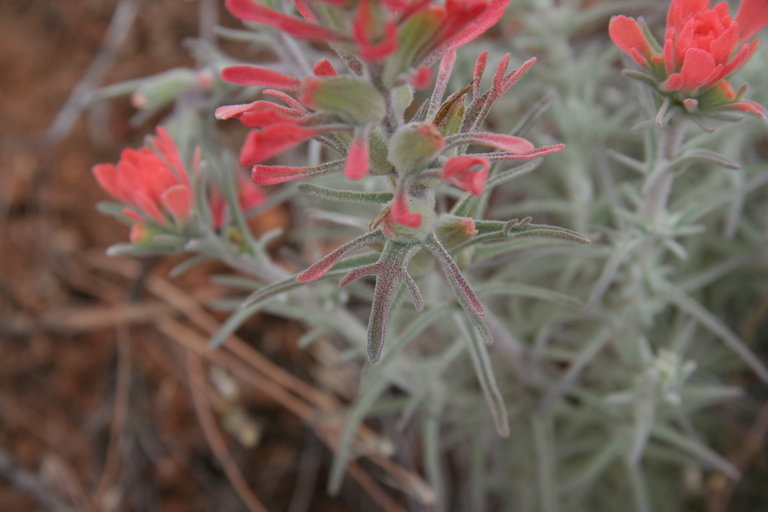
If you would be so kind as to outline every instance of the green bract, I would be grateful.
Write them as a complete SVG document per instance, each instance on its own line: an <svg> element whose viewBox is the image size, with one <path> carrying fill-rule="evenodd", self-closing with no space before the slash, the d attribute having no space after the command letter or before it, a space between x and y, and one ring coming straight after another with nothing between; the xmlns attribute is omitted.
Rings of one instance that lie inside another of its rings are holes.
<svg viewBox="0 0 768 512"><path fill-rule="evenodd" d="M304 84L303 98L306 103L318 109L337 113L345 121L355 124L364 124L377 122L382 120L386 113L386 109L383 96L371 83L362 79L348 76L338 76L334 77L307 79Z"/></svg>

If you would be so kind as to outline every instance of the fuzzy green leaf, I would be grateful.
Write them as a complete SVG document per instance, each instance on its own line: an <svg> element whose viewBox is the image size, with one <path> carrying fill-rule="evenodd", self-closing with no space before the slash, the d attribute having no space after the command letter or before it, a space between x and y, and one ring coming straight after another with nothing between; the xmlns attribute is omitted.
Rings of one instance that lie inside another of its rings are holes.
<svg viewBox="0 0 768 512"><path fill-rule="evenodd" d="M302 184L297 187L302 192L307 193L321 198L336 201L343 201L361 203L370 203L385 204L391 202L393 195L392 193L386 193L366 192L347 190L341 190L324 187L308 184Z"/></svg>
<svg viewBox="0 0 768 512"><path fill-rule="evenodd" d="M498 386L491 363L486 344L477 335L472 325L466 323L467 318L457 317L456 321L464 332L477 377L487 403L497 431L501 437L508 437L510 433L505 403Z"/></svg>

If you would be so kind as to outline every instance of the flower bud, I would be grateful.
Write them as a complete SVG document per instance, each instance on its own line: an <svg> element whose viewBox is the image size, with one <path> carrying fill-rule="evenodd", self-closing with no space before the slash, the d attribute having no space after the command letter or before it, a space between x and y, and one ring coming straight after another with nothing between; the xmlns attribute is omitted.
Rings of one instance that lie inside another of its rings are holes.
<svg viewBox="0 0 768 512"><path fill-rule="evenodd" d="M377 89L369 82L355 77L345 76L333 76L335 77L311 78L306 79L303 84L302 102L316 109L338 113L345 121L355 124L364 124L377 122L383 119L386 113L386 108L384 99Z"/></svg>
<svg viewBox="0 0 768 512"><path fill-rule="evenodd" d="M407 84L392 89L392 99L393 107L398 116L402 119L407 108L412 104L414 95L413 88Z"/></svg>
<svg viewBox="0 0 768 512"><path fill-rule="evenodd" d="M424 240L431 234L435 218L435 198L433 190L429 189L421 196L408 194L398 201L397 197L391 206L390 213L384 222L383 230L387 236L397 241L403 241ZM417 221L406 225L401 222L407 222L412 219ZM401 200L403 204L398 204Z"/></svg>
<svg viewBox="0 0 768 512"><path fill-rule="evenodd" d="M453 248L475 236L478 232L475 226L474 218L466 217L460 217L448 214L443 214L438 220L435 232L438 237L445 247L449 250Z"/></svg>
<svg viewBox="0 0 768 512"><path fill-rule="evenodd" d="M411 171L423 169L435 158L445 145L445 141L437 128L432 123L410 123L399 128L391 137L388 154L388 159L400 173L406 173Z"/></svg>
<svg viewBox="0 0 768 512"><path fill-rule="evenodd" d="M440 241L449 251L478 234L475 224L474 219L467 217L460 217L448 214L444 214L439 217L435 231L436 235ZM459 251L454 257L460 266L469 265L475 248L471 246Z"/></svg>
<svg viewBox="0 0 768 512"><path fill-rule="evenodd" d="M134 107L140 110L152 110L160 108L173 101L186 90L198 81L198 73L192 70L183 68L176 68L154 76L143 81L131 97L131 101Z"/></svg>
<svg viewBox="0 0 768 512"><path fill-rule="evenodd" d="M466 96L469 89L468 87L452 95L446 100L442 104L436 114L433 122L444 136L453 135L460 132L464 117Z"/></svg>
<svg viewBox="0 0 768 512"><path fill-rule="evenodd" d="M151 242L154 238L155 230L149 227L144 223L138 223L131 226L130 235L130 242L133 244L141 244Z"/></svg>

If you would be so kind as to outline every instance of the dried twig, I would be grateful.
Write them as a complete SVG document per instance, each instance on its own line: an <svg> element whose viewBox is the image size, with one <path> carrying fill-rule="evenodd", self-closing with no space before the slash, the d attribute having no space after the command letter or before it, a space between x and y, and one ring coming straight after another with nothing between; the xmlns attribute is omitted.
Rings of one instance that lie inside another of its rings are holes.
<svg viewBox="0 0 768 512"><path fill-rule="evenodd" d="M207 397L208 389L200 356L190 351L186 351L185 358L190 390L195 410L204 434L209 445L235 491L251 512L266 512L267 510L255 494L253 493L233 458L219 429L216 424L215 418L211 411Z"/></svg>
<svg viewBox="0 0 768 512"><path fill-rule="evenodd" d="M160 331L212 362L225 367L305 421L328 446L336 450L343 429L344 417L337 413L343 410L342 405L333 397L313 387L292 375L262 355L255 349L234 335L229 337L219 350L213 351L208 348L205 338L192 329L168 316L157 322ZM368 427L360 426L355 444L355 450L385 470L400 488L420 501L429 501L431 487L418 474L398 464L370 447L388 445L385 441ZM158 276L151 276L147 283L148 291L183 313L189 324L196 326L210 336L218 332L219 324L215 318L202 308L192 295L181 290L168 281ZM135 272L135 267L124 260L116 260L99 255L88 259L92 264L103 269L115 271L130 278ZM354 473L350 472L351 477L358 479Z"/></svg>
<svg viewBox="0 0 768 512"><path fill-rule="evenodd" d="M245 382L251 384L253 388L269 396L305 421L327 445L334 449L337 444L340 430L339 418L323 417L310 405L289 393L281 387L253 370L232 355L220 350L212 351L207 348L205 338L185 325L171 318L165 318L158 325L159 330L194 353L226 368ZM369 494L386 511L403 512L379 485L354 462L349 465L350 474Z"/></svg>
<svg viewBox="0 0 768 512"><path fill-rule="evenodd" d="M217 0L201 0L198 7L199 31L200 38L210 43L215 43L215 27L218 25L219 19L218 11L220 2Z"/></svg>
<svg viewBox="0 0 768 512"><path fill-rule="evenodd" d="M73 509L63 503L60 498L53 493L37 476L19 466L5 451L0 448L0 474L4 477L16 488L38 503L43 509L53 512L73 512Z"/></svg>
<svg viewBox="0 0 768 512"><path fill-rule="evenodd" d="M99 85L114 62L120 48L126 40L140 7L144 0L121 0L117 6L105 35L102 47L79 82L75 87L66 102L47 129L45 135L45 141L52 146L56 144L66 137L76 122L85 106L88 95Z"/></svg>
<svg viewBox="0 0 768 512"><path fill-rule="evenodd" d="M321 446L313 435L308 434L307 439L298 464L298 472L294 488L287 508L287 512L307 512L310 510L312 498L316 486L321 454Z"/></svg>
<svg viewBox="0 0 768 512"><path fill-rule="evenodd" d="M110 426L109 441L103 471L95 492L97 499L108 493L116 477L119 468L120 456L120 443L128 415L131 371L132 367L130 342L126 327L118 324L116 335L117 359L117 370L112 421Z"/></svg>
<svg viewBox="0 0 768 512"><path fill-rule="evenodd" d="M114 306L70 307L53 309L46 312L38 318L33 318L22 316L13 316L0 328L0 332L14 336L28 336L35 333L43 332L55 334L74 334L109 328L119 324L123 325L136 323L143 324L153 322L159 317L171 314L175 310L163 303L155 301L135 304L122 304Z"/></svg>
<svg viewBox="0 0 768 512"><path fill-rule="evenodd" d="M768 402L766 402L760 410L752 426L747 433L741 449L735 458L734 464L743 475L756 455L760 454L765 446L766 433L768 435ZM726 512L729 508L734 494L739 482L738 480L728 480L723 487L717 490L710 500L707 509L708 512Z"/></svg>

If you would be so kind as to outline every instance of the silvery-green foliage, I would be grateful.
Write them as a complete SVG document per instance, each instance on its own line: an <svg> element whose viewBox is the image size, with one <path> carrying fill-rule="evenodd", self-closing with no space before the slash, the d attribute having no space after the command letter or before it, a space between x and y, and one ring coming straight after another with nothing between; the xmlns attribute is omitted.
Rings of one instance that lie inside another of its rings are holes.
<svg viewBox="0 0 768 512"><path fill-rule="evenodd" d="M318 342L344 346L345 364L363 373L349 410L327 485L332 493L341 488L346 462L357 456L351 443L358 425L370 419L397 443L394 456L409 462L431 485L430 499L407 496L412 510L663 512L694 510L709 491L704 482L711 477L740 479L733 446L722 443L722 410L738 406L751 413L757 401L746 382L768 383L765 346L768 287L768 125L756 120L690 119L654 96L645 85L621 74L621 53L609 43L606 28L612 14L645 15L651 24L663 17L664 3L633 1L601 2L522 0L513 3L497 32L460 49L447 96L470 83L475 56L488 49L489 63L512 51L512 68L537 55L537 65L489 110L486 123L496 131L527 137L539 146L564 142L568 149L528 163L495 162L486 192L475 199L445 191L437 205L447 214L476 218L477 237L448 246L427 235L418 253L368 233L369 221L393 198L385 178L370 178L356 188L337 176L324 176L283 193L297 217L297 228L286 235L302 265L320 259L325 244L341 245L345 256L315 284L304 285L272 260L262 242L246 235L242 252L220 233L206 233L186 246L206 258L217 258L258 279L227 279L247 291L230 316L212 342L215 346L259 310L300 321L308 330L301 342L310 351ZM763 47L741 74L756 102L768 103L767 49ZM229 30L220 34L273 46L266 32L254 39L249 32ZM375 328L365 335L370 303L385 297L388 308L370 316ZM399 272L387 274L386 259L398 260ZM472 303L475 295L486 308L483 320ZM361 278L341 292L336 282ZM235 227L247 233L243 219L235 219ZM390 281L364 279L373 273ZM219 83L218 98L229 92Z"/></svg>

